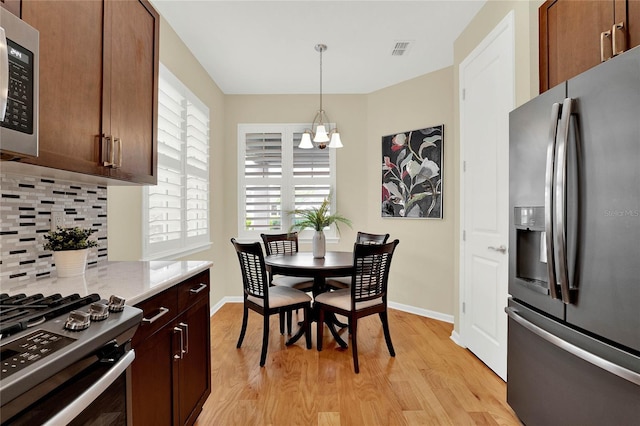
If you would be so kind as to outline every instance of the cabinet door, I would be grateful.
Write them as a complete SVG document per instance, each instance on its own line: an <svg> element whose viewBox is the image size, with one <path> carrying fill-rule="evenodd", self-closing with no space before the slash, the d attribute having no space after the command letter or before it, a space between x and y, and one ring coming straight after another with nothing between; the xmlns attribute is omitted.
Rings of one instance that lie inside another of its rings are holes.
<svg viewBox="0 0 640 426"><path fill-rule="evenodd" d="M39 165L90 174L103 175L106 171L100 164L100 146L102 79L102 46L103 6L101 1L40 1L30 0L22 3L22 19L40 31L39 157L24 161Z"/></svg>
<svg viewBox="0 0 640 426"><path fill-rule="evenodd" d="M157 157L156 153L157 137L157 88L159 57L158 43L159 35L159 16L146 0L126 1L112 1L105 1L105 61L103 109L103 124L104 132L116 139L116 157L121 157L121 167L111 170L112 176L122 179L155 184Z"/></svg>
<svg viewBox="0 0 640 426"><path fill-rule="evenodd" d="M178 353L179 344L176 340L173 322L164 327L152 336L134 346L136 357L131 367L132 391L132 409L133 425L152 425L157 426L173 424L173 420L175 412L174 399L175 397L173 384L177 376L177 366L178 362L173 356Z"/></svg>
<svg viewBox="0 0 640 426"><path fill-rule="evenodd" d="M0 7L2 7L8 10L15 15L19 17L21 16L20 12L21 0L0 0Z"/></svg>
<svg viewBox="0 0 640 426"><path fill-rule="evenodd" d="M601 59L600 39L602 33L611 31L614 20L614 0L599 1L548 0L539 8L540 76L540 92L544 92L550 88L600 63ZM605 59L612 56L611 35L604 38L604 55Z"/></svg>
<svg viewBox="0 0 640 426"><path fill-rule="evenodd" d="M200 300L179 317L177 326L185 329L186 345L186 352L179 364L179 382L178 386L179 402L179 425L193 424L201 410L204 403L211 391L210 329L209 324L209 306L208 297Z"/></svg>
<svg viewBox="0 0 640 426"><path fill-rule="evenodd" d="M628 0L624 2L626 6L626 18L627 38L627 48L630 49L640 45L640 0ZM616 23L620 20L616 15ZM617 0L619 3L621 0Z"/></svg>

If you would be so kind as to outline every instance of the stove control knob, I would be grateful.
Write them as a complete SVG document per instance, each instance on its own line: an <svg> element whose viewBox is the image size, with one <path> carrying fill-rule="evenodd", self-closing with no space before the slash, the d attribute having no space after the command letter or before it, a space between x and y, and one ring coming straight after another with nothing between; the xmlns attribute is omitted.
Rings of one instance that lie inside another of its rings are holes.
<svg viewBox="0 0 640 426"><path fill-rule="evenodd" d="M76 311L71 311L64 325L64 329L76 331L87 329L90 325L90 314L86 312Z"/></svg>
<svg viewBox="0 0 640 426"><path fill-rule="evenodd" d="M91 304L89 311L91 321L101 321L107 319L109 315L109 310L107 305L102 303L97 302Z"/></svg>
<svg viewBox="0 0 640 426"><path fill-rule="evenodd" d="M109 299L108 308L109 312L121 312L124 310L125 304L125 299L119 297L114 295L111 295Z"/></svg>

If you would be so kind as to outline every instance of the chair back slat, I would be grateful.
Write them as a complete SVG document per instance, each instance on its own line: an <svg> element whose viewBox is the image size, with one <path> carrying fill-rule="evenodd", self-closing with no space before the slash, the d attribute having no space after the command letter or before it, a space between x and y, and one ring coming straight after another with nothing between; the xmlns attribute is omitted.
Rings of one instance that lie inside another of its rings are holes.
<svg viewBox="0 0 640 426"><path fill-rule="evenodd" d="M390 236L389 234L373 234L359 231L357 234L356 243L363 244L385 244Z"/></svg>
<svg viewBox="0 0 640 426"><path fill-rule="evenodd" d="M393 254L396 246L399 242L396 238L393 242L384 244L354 244L354 270L351 287L352 295L352 303L355 307L356 303L377 298L382 297L386 300L389 271Z"/></svg>
<svg viewBox="0 0 640 426"><path fill-rule="evenodd" d="M278 254L289 254L298 252L298 235L296 231L291 233L275 234L261 234L261 237L264 243L265 249L267 255Z"/></svg>
<svg viewBox="0 0 640 426"><path fill-rule="evenodd" d="M231 241L236 250L242 274L243 284L245 295L249 295L265 299L265 306L268 306L268 284L265 264L261 245L257 242L251 243L240 243L232 238Z"/></svg>

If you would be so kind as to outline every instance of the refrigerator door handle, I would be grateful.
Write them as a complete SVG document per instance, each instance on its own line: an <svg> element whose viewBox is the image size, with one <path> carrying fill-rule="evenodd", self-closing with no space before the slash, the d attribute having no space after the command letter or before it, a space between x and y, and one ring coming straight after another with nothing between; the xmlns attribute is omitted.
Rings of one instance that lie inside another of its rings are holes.
<svg viewBox="0 0 640 426"><path fill-rule="evenodd" d="M553 183L556 145L556 138L560 108L559 102L552 105L548 142L545 181L545 233L547 258L548 280L548 287L550 296L554 299L558 298L555 268L555 260L553 248Z"/></svg>
<svg viewBox="0 0 640 426"><path fill-rule="evenodd" d="M555 260L557 271L556 279L559 283L562 297L562 301L566 304L570 304L570 289L568 277L567 255L566 250L566 224L565 220L566 212L566 185L567 163L567 148L569 128L569 123L572 111L573 101L571 98L566 98L563 103L561 118L559 123L558 136L558 143L555 168L555 200L554 204L555 216L555 221L553 226L555 233L555 243L554 252L556 256Z"/></svg>
<svg viewBox="0 0 640 426"><path fill-rule="evenodd" d="M598 356L568 342L536 325L519 315L517 310L512 307L504 308L509 318L513 320L521 326L543 339L557 347L599 368L637 385L640 385L640 374L634 371L630 370Z"/></svg>

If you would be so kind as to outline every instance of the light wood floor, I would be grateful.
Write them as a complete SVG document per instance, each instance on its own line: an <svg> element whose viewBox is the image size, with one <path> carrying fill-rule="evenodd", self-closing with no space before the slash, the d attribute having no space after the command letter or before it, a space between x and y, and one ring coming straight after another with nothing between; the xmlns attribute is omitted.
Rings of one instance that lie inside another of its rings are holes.
<svg viewBox="0 0 640 426"><path fill-rule="evenodd" d="M335 343L329 332L325 329L322 353L316 350L314 325L312 350L306 350L302 339L290 348L285 346L286 337L279 334L277 316L272 316L269 346L265 368L259 368L261 340L261 317L250 311L247 333L241 350L235 347L241 325L242 305L227 303L211 318L212 366L212 391L195 425L425 425L520 425L505 399L506 384L473 355L450 340L453 325L395 310L389 310L390 331L396 352L396 358L389 357L378 316L361 319L358 332L360 375L354 374L350 348L342 351Z"/></svg>

